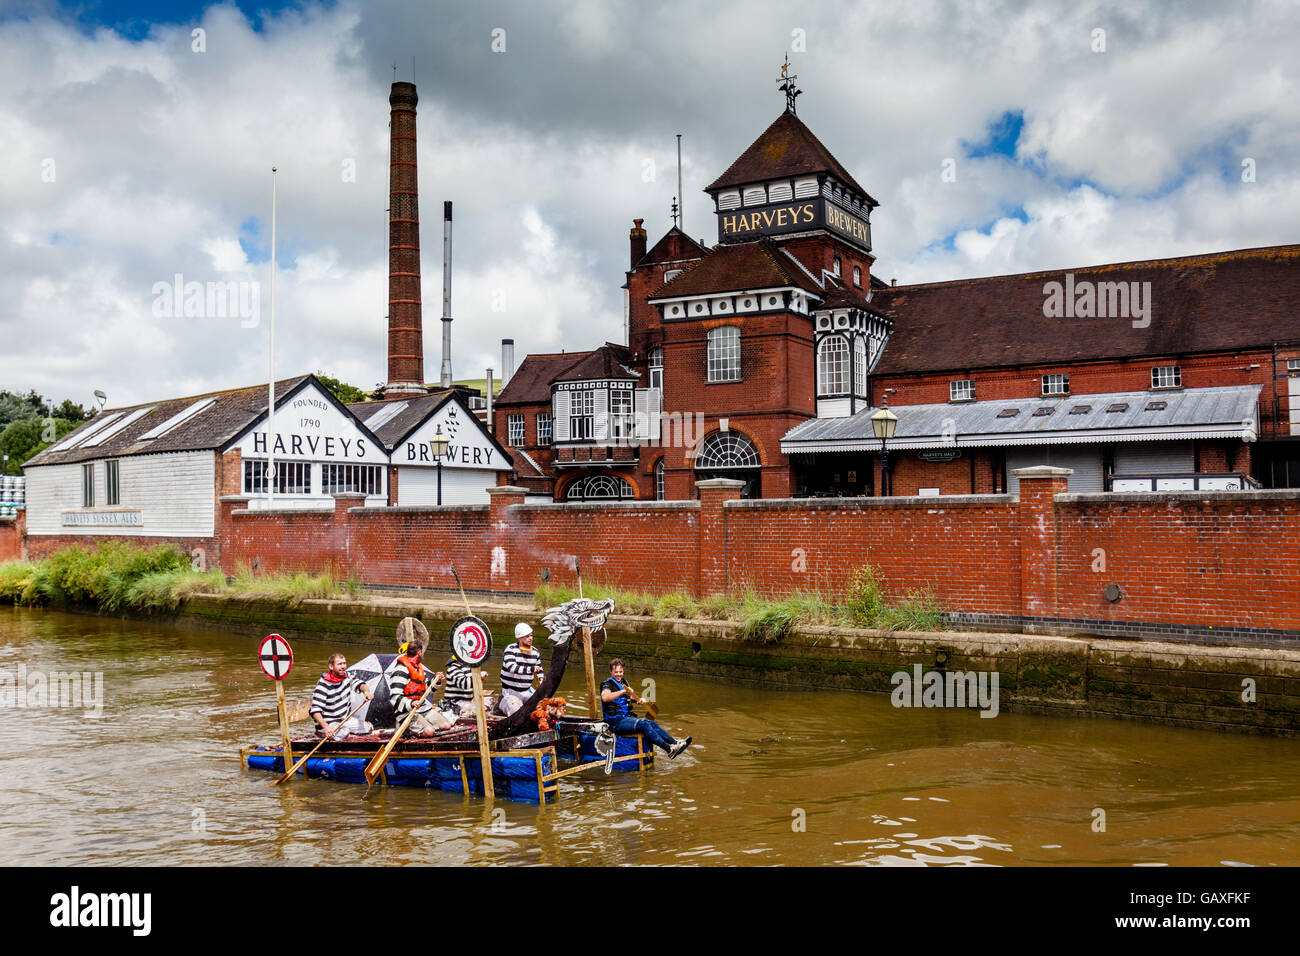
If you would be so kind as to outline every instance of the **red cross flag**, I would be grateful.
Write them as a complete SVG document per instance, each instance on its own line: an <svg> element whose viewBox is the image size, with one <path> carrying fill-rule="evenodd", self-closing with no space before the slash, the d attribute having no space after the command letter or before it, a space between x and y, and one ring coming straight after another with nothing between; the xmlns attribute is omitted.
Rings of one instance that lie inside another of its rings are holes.
<svg viewBox="0 0 1300 956"><path fill-rule="evenodd" d="M276 680L283 680L291 670L293 662L292 651L287 641L278 634L271 634L262 641L259 650L259 663L263 671L270 677Z"/></svg>

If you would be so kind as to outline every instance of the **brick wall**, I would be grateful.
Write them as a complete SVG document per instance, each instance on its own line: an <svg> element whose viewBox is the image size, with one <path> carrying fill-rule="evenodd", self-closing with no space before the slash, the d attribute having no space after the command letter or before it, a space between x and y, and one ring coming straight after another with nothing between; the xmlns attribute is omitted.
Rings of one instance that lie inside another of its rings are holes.
<svg viewBox="0 0 1300 956"><path fill-rule="evenodd" d="M0 519L0 563L8 561L21 560L25 559L24 547L24 519L21 514L17 519Z"/></svg>
<svg viewBox="0 0 1300 956"><path fill-rule="evenodd" d="M572 584L578 562L586 580L659 593L680 589L702 594L751 588L773 596L802 590L841 595L854 569L869 563L880 571L890 599L916 588L927 589L956 624L1056 633L1178 638L1207 642L1294 643L1300 630L1300 492L1066 495L1068 471L1041 467L1020 470L1021 494L941 498L738 500L739 484L722 479L702 483L699 501L525 505L522 488L493 487L490 507L361 508L357 496L338 496L333 513L251 512L235 501L223 501L223 563L228 573L242 560L267 571L324 569L371 585L453 588L452 563L469 590L529 594L544 580Z"/></svg>

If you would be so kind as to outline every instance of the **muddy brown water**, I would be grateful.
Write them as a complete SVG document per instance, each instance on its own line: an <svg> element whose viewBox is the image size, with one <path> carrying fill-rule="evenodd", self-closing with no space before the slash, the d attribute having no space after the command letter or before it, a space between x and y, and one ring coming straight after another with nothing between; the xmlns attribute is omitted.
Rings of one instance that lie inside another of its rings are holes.
<svg viewBox="0 0 1300 956"><path fill-rule="evenodd" d="M300 779L271 788L272 774L240 768L240 745L277 741L272 683L255 666L258 634L239 634L27 609L0 608L0 675L58 670L103 673L103 716L89 718L82 707L19 707L13 695L0 713L0 863L23 865L477 863L553 864L1270 865L1300 864L1300 741L1180 730L1128 722L930 709L895 709L886 695L760 689L680 676L630 672L632 680L656 679L662 722L672 734L693 734L696 745L675 761L662 757L648 774L581 774L563 780L560 800L546 807L419 790ZM291 699L308 696L332 646L299 641L287 689ZM572 667L562 691L581 708L583 673ZM377 648L340 645L352 662Z"/></svg>

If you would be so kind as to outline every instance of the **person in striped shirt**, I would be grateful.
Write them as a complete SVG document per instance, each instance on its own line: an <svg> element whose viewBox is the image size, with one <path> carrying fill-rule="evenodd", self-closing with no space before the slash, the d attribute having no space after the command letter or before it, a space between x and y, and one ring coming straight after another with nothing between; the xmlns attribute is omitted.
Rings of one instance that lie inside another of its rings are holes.
<svg viewBox="0 0 1300 956"><path fill-rule="evenodd" d="M541 656L533 647L533 631L526 622L519 622L515 628L516 642L505 648L500 674L502 693L498 711L508 716L518 710L532 692L534 676L542 672Z"/></svg>
<svg viewBox="0 0 1300 956"><path fill-rule="evenodd" d="M452 657L447 660L446 668L446 687L440 705L443 710L457 717L470 708L473 699L472 678L472 668Z"/></svg>
<svg viewBox="0 0 1300 956"><path fill-rule="evenodd" d="M435 687L444 681L444 673L431 674L422 664L425 648L424 642L415 637L410 641L406 652L395 660L387 675L390 692L390 702L399 725L418 703L415 715L408 726L410 736L427 737L455 723L448 715L437 709L425 695L430 677Z"/></svg>
<svg viewBox="0 0 1300 956"><path fill-rule="evenodd" d="M359 716L354 716L343 725L341 723L353 709L353 694L359 691L368 701L374 698L367 686L356 678L348 674L346 657L341 653L334 653L329 659L327 669L320 678L314 690L310 707L310 716L318 723L317 733L324 736L334 732L335 737L341 737L351 734L370 734L375 728Z"/></svg>

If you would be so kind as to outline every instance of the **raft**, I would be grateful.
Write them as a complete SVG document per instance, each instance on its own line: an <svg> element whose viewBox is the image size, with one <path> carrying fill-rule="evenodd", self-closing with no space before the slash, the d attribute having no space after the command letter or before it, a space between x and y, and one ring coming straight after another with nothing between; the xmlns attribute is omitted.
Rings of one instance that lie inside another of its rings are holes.
<svg viewBox="0 0 1300 956"><path fill-rule="evenodd" d="M540 804L553 801L559 794L559 778L608 760L595 749L600 722L587 720L562 720L555 730L537 731L491 740L490 757L494 791L501 798ZM382 780L389 786L426 787L454 793L483 796L482 770L475 727L458 725L433 738L406 738L398 742L384 768ZM389 740L387 732L326 741L298 772L309 778L366 784L365 767ZM644 736L615 737L613 772L649 770L654 761ZM249 746L240 750L240 761L250 769L285 773L281 746ZM291 739L295 761L321 742L318 736L309 735ZM574 765L561 770L560 760Z"/></svg>

